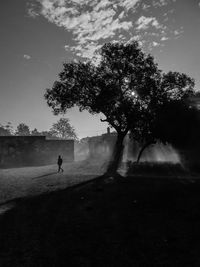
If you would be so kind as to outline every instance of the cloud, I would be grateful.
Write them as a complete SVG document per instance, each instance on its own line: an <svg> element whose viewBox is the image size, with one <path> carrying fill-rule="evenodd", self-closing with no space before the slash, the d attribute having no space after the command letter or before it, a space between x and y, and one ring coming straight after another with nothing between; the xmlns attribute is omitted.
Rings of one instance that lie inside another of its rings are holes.
<svg viewBox="0 0 200 267"><path fill-rule="evenodd" d="M146 47L149 51L152 51L155 47L157 49L162 47L163 46L165 45L161 43L158 42L158 41L154 41L150 43L145 43Z"/></svg>
<svg viewBox="0 0 200 267"><path fill-rule="evenodd" d="M28 15L33 18L37 17L38 16L40 15L32 8L29 8L28 11Z"/></svg>
<svg viewBox="0 0 200 267"><path fill-rule="evenodd" d="M141 40L142 37L139 35L133 35L135 36L131 37L129 41L137 41Z"/></svg>
<svg viewBox="0 0 200 267"><path fill-rule="evenodd" d="M158 8L166 6L170 4L171 3L176 2L176 0L153 0L152 3L153 7Z"/></svg>
<svg viewBox="0 0 200 267"><path fill-rule="evenodd" d="M181 28L180 26L180 29L177 29L173 31L173 33L176 39L180 37L184 31L182 26Z"/></svg>
<svg viewBox="0 0 200 267"><path fill-rule="evenodd" d="M27 10L27 13L29 17L34 18L35 18L40 15L38 11L37 12L37 7L35 3L27 2L26 6Z"/></svg>
<svg viewBox="0 0 200 267"><path fill-rule="evenodd" d="M136 7L136 3L137 4L141 1L135 0L124 0L119 2L120 4L119 5L129 11L130 9L134 9Z"/></svg>
<svg viewBox="0 0 200 267"><path fill-rule="evenodd" d="M165 41L169 39L168 37L164 36L161 38L161 41Z"/></svg>
<svg viewBox="0 0 200 267"><path fill-rule="evenodd" d="M158 42L154 41L152 42L152 46L156 47L160 45Z"/></svg>
<svg viewBox="0 0 200 267"><path fill-rule="evenodd" d="M64 46L67 51L71 51L78 56L83 57L91 57L101 46L105 42L118 39L127 41L133 38L133 33L139 36L139 33L148 29L148 34L156 34L162 36L167 36L166 32L162 33L166 28L163 23L164 17L160 24L155 16L144 16L141 12L141 15L138 19L137 11L144 12L151 11L150 7L165 6L170 2L176 1L174 0L154 0L148 5L144 3L144 0L62 0L34 0L33 4L29 8L29 12L33 17L39 14L45 18L50 22L60 27L62 27L68 32L72 34L72 39ZM143 44L149 40L142 40L141 35L139 41L143 43ZM147 30L143 35L143 38L147 34ZM152 41L150 41L152 46Z"/></svg>
<svg viewBox="0 0 200 267"><path fill-rule="evenodd" d="M136 22L137 27L135 28L138 30L145 30L151 26L155 27L157 29L163 28L163 26L159 24L156 18L154 17L149 17L141 16Z"/></svg>
<svg viewBox="0 0 200 267"><path fill-rule="evenodd" d="M81 44L73 46L66 45L64 46L66 51L70 51L75 52L77 56L88 58L92 58L101 47L101 45L100 45L96 42L88 42L88 43L83 45Z"/></svg>
<svg viewBox="0 0 200 267"><path fill-rule="evenodd" d="M112 6L112 2L109 0L103 0L99 2L98 2L96 6L94 8L95 11L99 11L101 9L107 8L111 6Z"/></svg>
<svg viewBox="0 0 200 267"><path fill-rule="evenodd" d="M152 3L155 8L165 6L166 5L168 1L166 0L156 0L152 1Z"/></svg>
<svg viewBox="0 0 200 267"><path fill-rule="evenodd" d="M120 34L124 31L127 31L134 26L133 25L132 21L127 19L127 13L131 10L133 11L137 3L141 2L141 0L126 0L122 1L116 0L102 0L98 1L94 0L47 0L36 0L41 4L41 9L40 13L50 22L55 24L60 27L64 27L67 31L71 32L73 36L73 40L76 44L72 49L75 53L76 51L80 57L82 52L82 56L89 55L88 50L94 51L94 45L97 45L98 49L98 42L114 37L116 34ZM118 15L118 8L123 8L123 11Z"/></svg>
<svg viewBox="0 0 200 267"><path fill-rule="evenodd" d="M143 3L142 6L142 10L145 11L150 10L148 9L152 6L145 3Z"/></svg>
<svg viewBox="0 0 200 267"><path fill-rule="evenodd" d="M24 54L23 57L24 59L29 60L31 59L31 56L26 54Z"/></svg>

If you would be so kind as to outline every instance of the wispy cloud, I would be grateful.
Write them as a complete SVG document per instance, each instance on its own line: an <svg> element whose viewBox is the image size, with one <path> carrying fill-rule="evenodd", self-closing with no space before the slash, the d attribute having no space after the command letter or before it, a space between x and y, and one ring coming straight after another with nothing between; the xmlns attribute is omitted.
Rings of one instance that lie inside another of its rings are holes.
<svg viewBox="0 0 200 267"><path fill-rule="evenodd" d="M32 18L35 18L40 15L39 14L37 11L37 7L34 3L28 2L27 3L27 12L28 16Z"/></svg>
<svg viewBox="0 0 200 267"><path fill-rule="evenodd" d="M151 16L145 16L141 13L139 19L137 11L143 12L147 12L151 7L155 8L165 6L170 2L176 1L174 0L155 0L150 4L144 4L144 0L122 0L124 1L116 0L35 0L34 5L39 2L40 6L39 13L50 22L55 24L59 27L65 28L68 32L72 33L72 39L65 45L65 49L71 51L81 57L91 57L100 47L104 42L118 39L127 41L134 37L133 35L140 36L140 32L151 29L154 34L161 34L161 36L167 35L162 33L166 28L163 22L159 22L157 17ZM38 9L34 10L33 5L29 7L29 12L34 18L38 13ZM147 41L140 38L140 42L143 43Z"/></svg>
<svg viewBox="0 0 200 267"><path fill-rule="evenodd" d="M141 16L136 22L137 27L135 28L138 30L145 30L150 26L152 26L158 29L162 28L164 27L160 24L159 23L155 17L149 17Z"/></svg>
<svg viewBox="0 0 200 267"><path fill-rule="evenodd" d="M94 6L94 10L97 11L101 10L102 9L107 8L111 6L112 6L112 2L109 0L103 0L99 2L95 5L97 6Z"/></svg>
<svg viewBox="0 0 200 267"><path fill-rule="evenodd" d="M152 3L152 5L156 8L164 7L165 6L171 3L176 2L176 0L153 0Z"/></svg>
<svg viewBox="0 0 200 267"><path fill-rule="evenodd" d="M129 41L140 41L142 37L139 35L133 35L135 36L131 37Z"/></svg>
<svg viewBox="0 0 200 267"><path fill-rule="evenodd" d="M165 36L164 35L161 39L161 41L167 41L169 38Z"/></svg>
<svg viewBox="0 0 200 267"><path fill-rule="evenodd" d="M23 57L24 59L29 60L31 59L31 56L26 54L24 54Z"/></svg>
<svg viewBox="0 0 200 267"><path fill-rule="evenodd" d="M107 0L95 1L88 0L84 1L72 0L67 1L63 0L57 0L53 1L49 0L38 0L41 5L41 14L49 21L55 24L60 27L64 27L68 31L72 32L73 36L73 41L77 44L74 46L66 48L78 53L78 55L85 57L91 55L91 51L94 51L95 45L98 49L98 43L109 38L113 37L117 34L121 34L123 31L127 31L134 26L131 20L127 20L127 12L134 9L141 0L128 0L122 1L114 0ZM118 16L118 8L125 10Z"/></svg>
<svg viewBox="0 0 200 267"><path fill-rule="evenodd" d="M156 47L160 45L158 42L154 41L153 40L152 44L155 48Z"/></svg>
<svg viewBox="0 0 200 267"><path fill-rule="evenodd" d="M129 11L130 9L134 9L139 2L140 2L142 1L134 0L123 0L125 1L121 1L121 4L119 0L120 5L119 3L120 6L125 8L125 9Z"/></svg>
<svg viewBox="0 0 200 267"><path fill-rule="evenodd" d="M35 18L36 17L40 15L32 8L29 8L28 11L28 15L31 17Z"/></svg>
<svg viewBox="0 0 200 267"><path fill-rule="evenodd" d="M177 29L173 31L173 33L176 39L180 37L184 31L182 26L180 29Z"/></svg>

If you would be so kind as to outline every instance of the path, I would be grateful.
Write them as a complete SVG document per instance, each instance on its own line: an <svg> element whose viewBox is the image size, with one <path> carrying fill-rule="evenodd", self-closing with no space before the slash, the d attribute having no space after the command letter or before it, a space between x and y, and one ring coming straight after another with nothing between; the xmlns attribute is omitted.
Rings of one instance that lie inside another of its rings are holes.
<svg viewBox="0 0 200 267"><path fill-rule="evenodd" d="M53 165L38 167L14 168L10 169L6 169L0 170L0 203L4 203L13 199L23 197L36 195L65 188L85 181L90 180L97 176L103 173L97 168L92 168L88 169L87 167L80 163L68 163L63 165L64 173L57 173L57 166Z"/></svg>

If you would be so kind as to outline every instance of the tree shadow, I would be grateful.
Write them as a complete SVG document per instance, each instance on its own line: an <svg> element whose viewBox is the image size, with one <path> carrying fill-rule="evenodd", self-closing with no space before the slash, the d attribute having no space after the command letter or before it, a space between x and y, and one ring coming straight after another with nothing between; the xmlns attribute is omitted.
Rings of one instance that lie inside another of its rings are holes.
<svg viewBox="0 0 200 267"><path fill-rule="evenodd" d="M58 173L59 172L54 172L46 174L39 176L31 178L33 179L38 179L48 176L54 175Z"/></svg>
<svg viewBox="0 0 200 267"><path fill-rule="evenodd" d="M139 162L141 163L133 162L134 163L128 162L127 165L126 176L152 176L156 176L154 177L161 176L170 176L168 177L175 176L183 176L183 177L188 175L188 171L179 163L163 162Z"/></svg>

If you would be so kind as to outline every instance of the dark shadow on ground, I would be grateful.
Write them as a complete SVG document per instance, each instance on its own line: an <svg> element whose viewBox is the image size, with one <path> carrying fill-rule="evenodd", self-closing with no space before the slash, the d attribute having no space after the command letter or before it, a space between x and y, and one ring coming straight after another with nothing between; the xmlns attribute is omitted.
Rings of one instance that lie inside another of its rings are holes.
<svg viewBox="0 0 200 267"><path fill-rule="evenodd" d="M189 170L187 170L184 166L179 163L175 163L157 162L141 162L139 163L135 162L131 163L130 161L126 163L125 162L127 170L126 173L127 176L135 176L140 175L144 176L144 175L148 174L148 176L184 176L184 177L189 175Z"/></svg>
<svg viewBox="0 0 200 267"><path fill-rule="evenodd" d="M42 178L48 176L54 175L58 173L59 172L51 172L53 173L49 173L39 176L31 178L33 179L37 179Z"/></svg>
<svg viewBox="0 0 200 267"><path fill-rule="evenodd" d="M124 178L102 177L93 181L64 190L23 200L18 200L17 205L0 218L0 266L35 266L39 267L47 266L51 267L70 266L92 267L133 266L200 266L199 250L200 246L200 181L182 183L180 179L167 179L143 177L137 178L130 177Z"/></svg>

